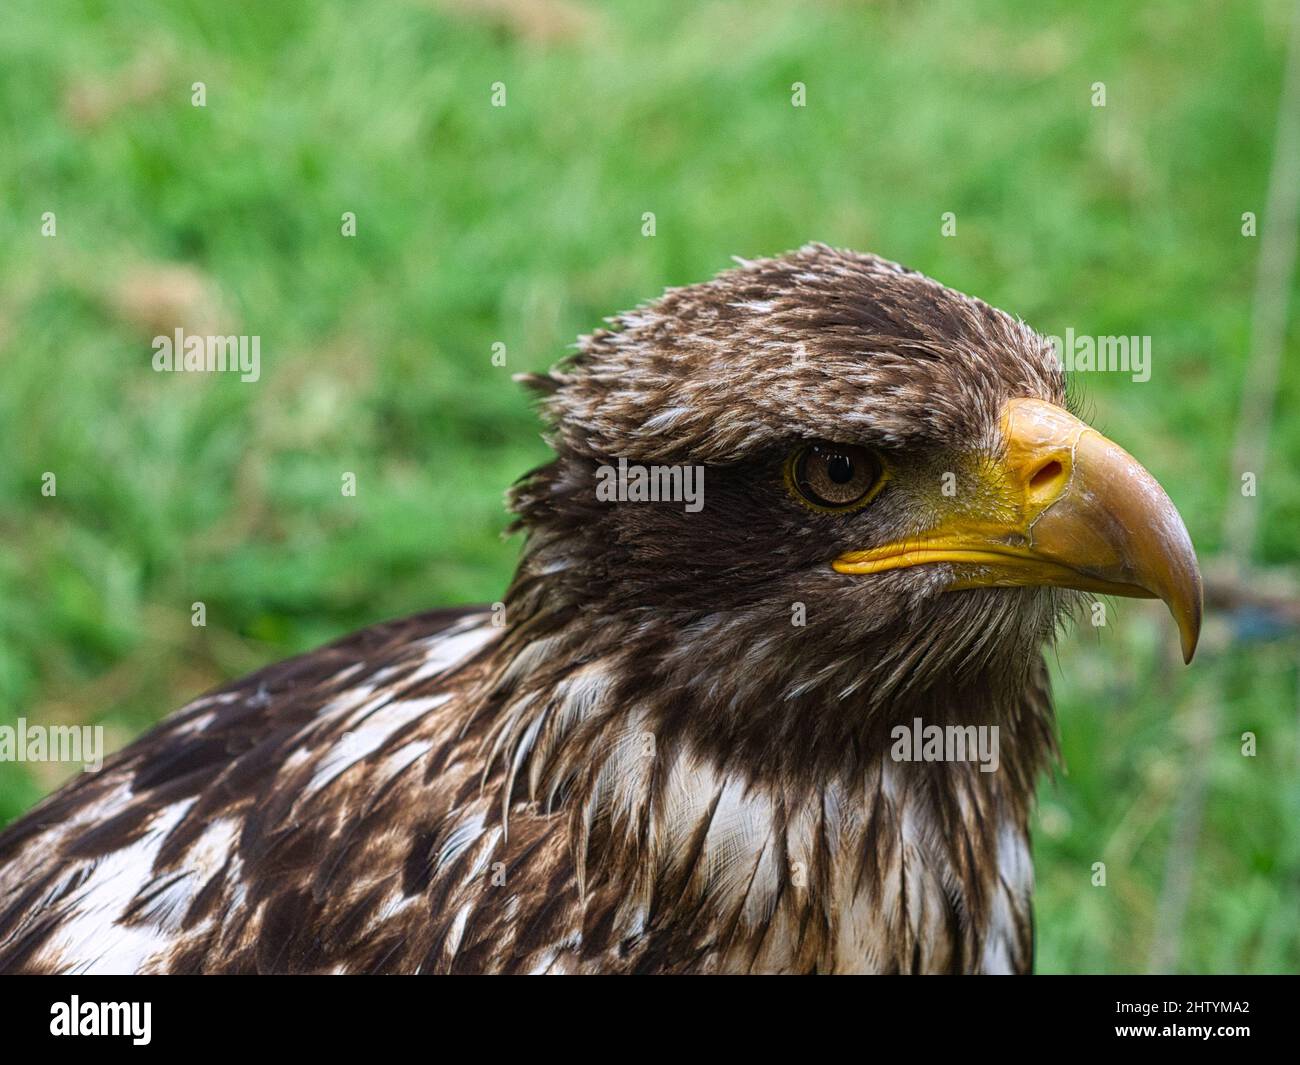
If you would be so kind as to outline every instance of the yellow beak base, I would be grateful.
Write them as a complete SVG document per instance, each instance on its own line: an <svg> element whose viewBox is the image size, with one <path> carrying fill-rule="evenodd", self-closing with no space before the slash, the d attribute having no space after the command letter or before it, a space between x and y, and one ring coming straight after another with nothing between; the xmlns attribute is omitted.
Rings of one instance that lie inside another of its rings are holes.
<svg viewBox="0 0 1300 1065"><path fill-rule="evenodd" d="M1167 604L1179 628L1184 661L1190 662L1198 639L1202 613L1202 581L1192 543L1180 515L1156 480L1127 452L1061 408L1039 400L1019 399L1008 402L1000 420L1006 450L990 473L988 486L974 510L954 506L952 516L915 538L864 551L847 552L832 563L837 572L864 575L931 563L951 563L955 575L948 591L994 586L1054 586L1129 597L1160 598Z"/></svg>

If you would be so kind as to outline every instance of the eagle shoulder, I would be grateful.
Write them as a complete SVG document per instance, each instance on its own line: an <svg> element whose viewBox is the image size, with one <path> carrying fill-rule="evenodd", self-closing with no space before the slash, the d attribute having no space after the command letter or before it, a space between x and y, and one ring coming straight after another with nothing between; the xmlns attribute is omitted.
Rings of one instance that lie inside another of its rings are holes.
<svg viewBox="0 0 1300 1065"><path fill-rule="evenodd" d="M281 662L193 701L106 762L101 772L83 776L0 833L0 970L99 972L355 967L378 959L357 957L343 930L405 904L413 860L392 862L394 851L419 845L418 809L456 808L467 782L481 770L470 737L457 735L472 710L464 705L476 658L500 634L481 609L432 612L368 628L311 653ZM302 941L332 926L339 943L313 946ZM409 800L418 786L420 808Z"/></svg>

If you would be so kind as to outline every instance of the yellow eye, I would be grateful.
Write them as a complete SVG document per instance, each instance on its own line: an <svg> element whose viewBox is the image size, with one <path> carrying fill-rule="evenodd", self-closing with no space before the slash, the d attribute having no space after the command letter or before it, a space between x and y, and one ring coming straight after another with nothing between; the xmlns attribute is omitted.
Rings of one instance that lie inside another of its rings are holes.
<svg viewBox="0 0 1300 1065"><path fill-rule="evenodd" d="M786 463L786 484L801 500L818 509L836 511L854 510L868 502L884 484L884 467L873 452L863 447L828 443L814 443L799 447Z"/></svg>

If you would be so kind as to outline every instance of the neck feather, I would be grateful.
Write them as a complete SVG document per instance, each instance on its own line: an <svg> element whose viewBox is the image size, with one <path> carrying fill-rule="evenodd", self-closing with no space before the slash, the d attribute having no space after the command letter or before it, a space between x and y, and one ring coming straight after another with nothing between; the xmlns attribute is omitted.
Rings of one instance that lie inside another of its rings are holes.
<svg viewBox="0 0 1300 1065"><path fill-rule="evenodd" d="M650 934L666 907L693 915L673 936L697 936L699 949L724 950L726 968L850 968L921 969L1023 968L1029 951L1028 818L1036 777L1054 754L1052 715L1043 660L975 635L954 651L886 628L846 655L820 626L837 624L829 610L803 635L762 612L640 609L605 612L566 592L564 568L540 537L532 540L506 602L507 629L481 691L491 769L500 769L502 817L519 802L568 811L581 892L607 935L632 939ZM1001 764L991 774L972 763L894 761L891 730L919 718L927 725L997 725Z"/></svg>

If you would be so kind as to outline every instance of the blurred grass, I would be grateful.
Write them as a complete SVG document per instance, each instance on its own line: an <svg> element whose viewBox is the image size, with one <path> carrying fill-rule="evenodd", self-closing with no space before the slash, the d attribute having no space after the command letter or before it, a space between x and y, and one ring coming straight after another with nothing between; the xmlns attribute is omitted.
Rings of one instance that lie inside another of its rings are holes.
<svg viewBox="0 0 1300 1065"><path fill-rule="evenodd" d="M816 240L881 252L1012 311L1046 332L1153 336L1152 381L1097 373L1078 383L1099 426L1135 452L1170 489L1203 555L1215 552L1224 496L1237 485L1227 457L1244 366L1257 241L1240 235L1242 211L1263 212L1288 4L1213 2L904 4L542 4L376 0L300 4L10 0L0 33L0 529L0 721L95 721L119 744L206 687L369 622L440 604L497 598L509 577L516 548L500 542L503 487L547 454L511 373L548 366L604 315L728 265ZM1142 969L1152 946L1171 819L1191 754L1181 719L1189 694L1222 692L1180 966L1187 971L1293 971L1300 967L1300 849L1295 635L1209 652L1188 672L1168 666L1169 623L1137 603L1114 603L1109 627L1067 637L1055 663L1067 773L1044 786L1036 838L1040 970L1105 972ZM1261 562L1293 566L1300 518L1300 371L1285 362L1270 466L1260 474ZM151 335L191 321L262 336L261 382L150 372ZM0 764L0 823L17 815L60 779L45 766ZM1259 734L1258 757L1238 753L1245 729ZM507 84L508 107L488 106L493 82ZM357 498L340 496L342 472L358 474ZM207 628L189 625L192 602L207 603ZM1107 888L1090 886L1093 862L1107 862ZM1106 82L1107 107L1088 105L1093 82ZM957 213L958 236L940 237L944 211ZM342 212L356 212L357 237L340 236ZM789 104L794 81L807 83L807 108ZM207 85L207 107L190 106L193 81ZM642 212L656 212L657 236L641 237ZM39 494L45 471L58 474L57 497ZM45 211L57 214L57 238L40 235ZM508 366L491 364L495 341L507 344Z"/></svg>

